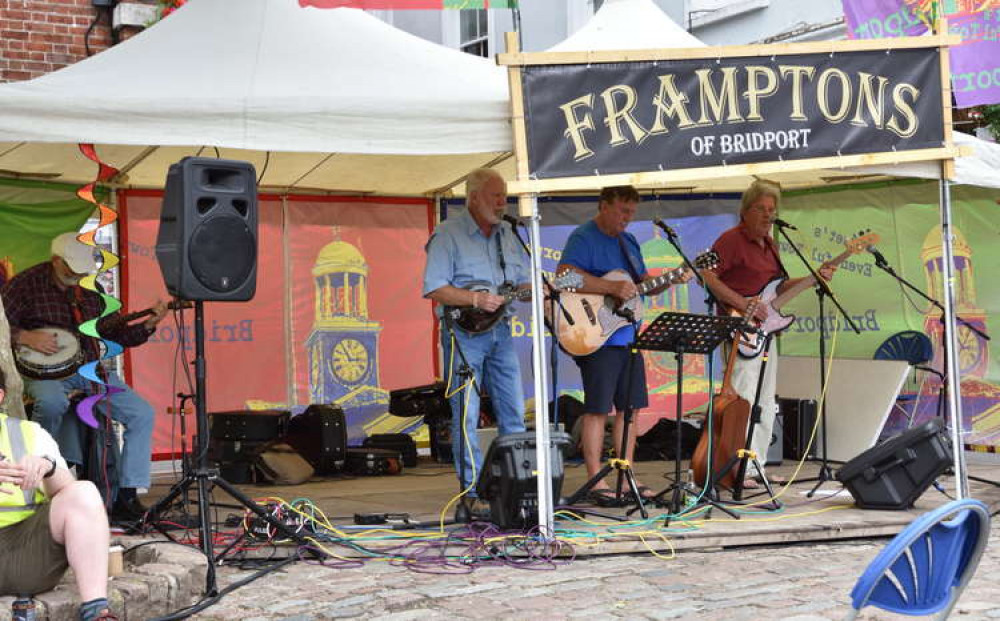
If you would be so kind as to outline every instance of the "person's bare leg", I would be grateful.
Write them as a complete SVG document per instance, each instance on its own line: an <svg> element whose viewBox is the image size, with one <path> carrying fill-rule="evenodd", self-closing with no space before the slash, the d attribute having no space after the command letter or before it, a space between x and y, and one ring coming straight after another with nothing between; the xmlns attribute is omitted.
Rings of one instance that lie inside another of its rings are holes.
<svg viewBox="0 0 1000 621"><path fill-rule="evenodd" d="M581 441L585 465L589 479L599 473L603 466L602 457L607 415L588 413L583 415ZM607 483L602 480L595 485L593 489L608 489Z"/></svg>
<svg viewBox="0 0 1000 621"><path fill-rule="evenodd" d="M635 444L637 435L636 421L638 417L639 410L633 410L632 424L630 425L628 443L626 447L626 455L623 457L631 463L633 462ZM624 412L617 411L615 416L612 430L614 441L614 447L617 453L621 448L621 442L624 431ZM636 477L636 486L642 486L642 485ZM633 477L635 473L633 469Z"/></svg>
<svg viewBox="0 0 1000 621"><path fill-rule="evenodd" d="M97 488L90 481L75 481L59 491L52 500L50 512L50 531L54 540L65 546L68 561L74 572L81 599L85 602L107 596L109 535L109 529L106 512Z"/></svg>

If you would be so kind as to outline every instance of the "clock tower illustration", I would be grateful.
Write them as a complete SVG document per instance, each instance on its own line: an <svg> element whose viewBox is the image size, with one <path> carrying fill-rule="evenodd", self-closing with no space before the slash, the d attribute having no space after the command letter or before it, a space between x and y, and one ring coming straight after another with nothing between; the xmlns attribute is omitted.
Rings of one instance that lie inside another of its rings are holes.
<svg viewBox="0 0 1000 621"><path fill-rule="evenodd" d="M362 253L357 247L339 239L339 228L334 228L334 240L322 247L317 256L312 271L314 286L314 319L312 329L306 343L310 368L310 398L312 403L335 404L344 410L348 428L348 443L360 443L366 435L365 424L386 412L390 394L379 386L378 342L382 324L368 317L368 266Z"/></svg>

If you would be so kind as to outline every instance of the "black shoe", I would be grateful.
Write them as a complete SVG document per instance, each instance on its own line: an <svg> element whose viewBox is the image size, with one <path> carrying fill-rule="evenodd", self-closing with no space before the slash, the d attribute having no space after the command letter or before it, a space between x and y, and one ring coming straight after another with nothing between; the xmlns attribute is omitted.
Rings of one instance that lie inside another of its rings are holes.
<svg viewBox="0 0 1000 621"><path fill-rule="evenodd" d="M117 524L133 524L139 522L148 510L136 497L127 501L120 499L116 500L111 511L110 522Z"/></svg>
<svg viewBox="0 0 1000 621"><path fill-rule="evenodd" d="M460 523L477 522L490 522L492 515L489 502L478 498L469 498L461 501L456 510L455 520Z"/></svg>

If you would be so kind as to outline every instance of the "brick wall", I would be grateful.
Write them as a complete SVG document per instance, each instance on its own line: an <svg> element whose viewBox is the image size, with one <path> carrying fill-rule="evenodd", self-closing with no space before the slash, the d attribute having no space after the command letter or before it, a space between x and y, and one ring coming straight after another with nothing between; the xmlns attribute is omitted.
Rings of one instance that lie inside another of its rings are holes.
<svg viewBox="0 0 1000 621"><path fill-rule="evenodd" d="M85 39L87 31L98 14L101 18L87 39L91 55L106 49L111 43L110 18L109 10L94 7L91 0L0 0L0 82L18 81L35 78L87 58Z"/></svg>

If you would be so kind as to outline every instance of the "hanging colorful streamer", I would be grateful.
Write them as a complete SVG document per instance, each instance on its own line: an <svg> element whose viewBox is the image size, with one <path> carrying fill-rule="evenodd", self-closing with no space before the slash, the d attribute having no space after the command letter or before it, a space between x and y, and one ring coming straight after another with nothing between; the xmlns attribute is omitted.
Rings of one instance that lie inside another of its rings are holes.
<svg viewBox="0 0 1000 621"><path fill-rule="evenodd" d="M96 227L79 235L78 239L83 243L99 249L102 257L99 273L111 270L119 264L119 259L116 255L105 250L97 245L95 238L97 231L117 220L116 212L98 199L95 193L98 184L109 181L118 173L117 169L102 162L92 144L78 144L79 149L84 156L98 164L98 173L96 179L77 190L77 194L81 199L93 204L98 211L99 221ZM105 352L101 359L112 358L122 353L123 349L120 344L102 338L97 329L98 320L121 309L121 301L100 291L97 286L97 274L93 274L81 279L80 286L97 293L104 300L104 309L99 317L84 322L78 328L81 333L98 339L104 344ZM83 399L77 406L77 416L89 426L97 429L98 423L93 411L98 402L122 390L108 384L101 379L97 371L100 359L81 366L79 371L80 375L103 387L103 391Z"/></svg>

